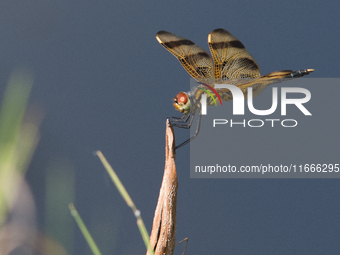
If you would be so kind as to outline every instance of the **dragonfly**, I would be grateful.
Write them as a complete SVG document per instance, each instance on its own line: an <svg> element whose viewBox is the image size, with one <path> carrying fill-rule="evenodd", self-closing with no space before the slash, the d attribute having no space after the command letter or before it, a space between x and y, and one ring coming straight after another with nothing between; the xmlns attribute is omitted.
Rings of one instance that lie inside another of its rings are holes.
<svg viewBox="0 0 340 255"><path fill-rule="evenodd" d="M232 84L241 89L247 99L247 88L252 87L253 98L257 96L269 85L304 76L310 74L315 69L304 69L295 71L289 70L277 71L261 76L260 69L258 65L242 43L228 31L220 28L212 31L208 36L208 43L211 55L205 50L191 41L185 38L166 31L160 31L156 34L156 38L159 43L173 55L176 57L184 68L200 85L188 92L179 92L173 100L173 104L176 110L184 114L182 117L172 117L171 122L174 127L189 129L192 125L196 113L201 107L201 97L205 92L207 95L207 105L214 105L215 99L211 93L207 93L207 88L217 95L224 101L231 101L233 97L229 89L214 89L214 84ZM198 118L196 130L194 135L176 147L177 149L187 144L195 138L199 134L201 119L201 112Z"/></svg>

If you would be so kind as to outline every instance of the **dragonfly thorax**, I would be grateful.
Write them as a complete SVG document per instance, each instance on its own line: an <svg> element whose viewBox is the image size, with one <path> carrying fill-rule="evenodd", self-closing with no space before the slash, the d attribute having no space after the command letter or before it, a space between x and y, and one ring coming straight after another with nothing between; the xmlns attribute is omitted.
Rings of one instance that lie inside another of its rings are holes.
<svg viewBox="0 0 340 255"><path fill-rule="evenodd" d="M190 112L191 106L191 102L189 97L187 93L183 92L179 92L173 100L174 102L173 104L176 109L177 110L182 113L186 114Z"/></svg>

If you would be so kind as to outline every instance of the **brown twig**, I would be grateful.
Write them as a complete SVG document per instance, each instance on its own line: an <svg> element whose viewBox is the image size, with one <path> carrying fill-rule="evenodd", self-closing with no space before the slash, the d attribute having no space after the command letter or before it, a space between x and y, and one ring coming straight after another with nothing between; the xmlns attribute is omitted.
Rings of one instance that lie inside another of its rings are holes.
<svg viewBox="0 0 340 255"><path fill-rule="evenodd" d="M153 221L153 225L150 240L150 244L154 249L155 255L173 255L175 246L176 226L176 216L177 194L177 188L178 184L176 171L174 150L175 146L175 142L173 129L169 120L167 118L166 127L166 154L164 174ZM150 255L149 251L146 255Z"/></svg>

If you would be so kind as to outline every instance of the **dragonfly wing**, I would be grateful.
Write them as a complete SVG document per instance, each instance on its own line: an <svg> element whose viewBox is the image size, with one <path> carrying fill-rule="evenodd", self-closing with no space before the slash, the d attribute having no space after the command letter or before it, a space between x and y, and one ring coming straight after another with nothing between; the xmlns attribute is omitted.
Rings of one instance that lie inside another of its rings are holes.
<svg viewBox="0 0 340 255"><path fill-rule="evenodd" d="M267 87L268 85L281 82L288 78L293 72L294 71L289 70L285 70L283 71L279 71L273 72L255 79L249 81L249 82L238 84L236 86L243 90L248 88L248 87L256 85L256 87Z"/></svg>
<svg viewBox="0 0 340 255"><path fill-rule="evenodd" d="M266 75L260 77L254 80L253 85L251 85L253 88L253 97L255 97L261 93L268 85L279 83L293 79L302 77L306 75L308 75L314 71L313 69L306 69L302 70L292 71L290 70L278 71L270 73ZM240 86L237 86L243 90L243 92L244 92L248 86L244 84Z"/></svg>
<svg viewBox="0 0 340 255"><path fill-rule="evenodd" d="M269 74L257 78L251 79L233 79L229 82L227 83L233 84L242 90L243 94L247 97L247 89L248 87L252 87L253 91L253 98L259 95L268 85L285 81L285 80L292 79L292 77L293 71L287 70L283 71L281 71L273 72ZM218 89L217 91L223 101L229 101L233 100L232 92L228 89Z"/></svg>
<svg viewBox="0 0 340 255"><path fill-rule="evenodd" d="M279 83L292 78L291 76L293 72L294 71L288 70L282 70L284 71L279 71L273 72L255 79L253 81L246 83L237 85L243 92L247 97L247 88L252 86L253 90L253 98L254 98L264 91L263 90L267 87L267 86L272 84Z"/></svg>
<svg viewBox="0 0 340 255"><path fill-rule="evenodd" d="M241 89L243 93L247 98L247 88L252 86L253 92L253 99L257 96L269 85L275 84L304 76L312 73L315 69L305 69L303 70L292 71L290 70L278 71L270 73L266 75L253 79L237 79L231 80L228 83L236 85L240 89ZM233 100L233 96L229 89L218 89L217 91L223 101L229 101Z"/></svg>
<svg viewBox="0 0 340 255"><path fill-rule="evenodd" d="M260 71L259 67L253 58L248 52L244 46L237 38L227 31L223 29L216 29L211 32L208 37L208 42L209 46L214 62L215 78L222 80L232 79L247 78L253 78L260 77Z"/></svg>
<svg viewBox="0 0 340 255"><path fill-rule="evenodd" d="M178 36L169 32L164 31L160 31L156 34L156 38L160 44L164 47L177 58L188 73L199 82L205 82L209 79L214 78L214 68L213 61L211 57L208 52L191 41L183 37Z"/></svg>

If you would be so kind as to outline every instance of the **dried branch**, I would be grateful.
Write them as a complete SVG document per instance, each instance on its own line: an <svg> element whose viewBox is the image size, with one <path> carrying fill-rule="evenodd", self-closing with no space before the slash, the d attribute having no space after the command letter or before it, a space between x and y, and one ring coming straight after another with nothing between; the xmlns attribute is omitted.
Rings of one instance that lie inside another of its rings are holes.
<svg viewBox="0 0 340 255"><path fill-rule="evenodd" d="M177 194L177 187L178 185L176 168L175 163L175 142L173 129L169 120L167 118L166 127L166 153L165 166L162 184L161 187L153 221L153 225L150 240L150 244L154 249L156 255L173 255L175 246L176 226L176 216ZM147 255L151 254L148 251Z"/></svg>

